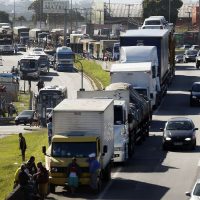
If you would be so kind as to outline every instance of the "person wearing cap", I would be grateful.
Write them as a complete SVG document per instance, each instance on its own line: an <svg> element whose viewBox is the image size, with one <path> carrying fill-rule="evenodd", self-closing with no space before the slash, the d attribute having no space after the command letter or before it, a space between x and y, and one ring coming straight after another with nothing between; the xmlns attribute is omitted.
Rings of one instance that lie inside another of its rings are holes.
<svg viewBox="0 0 200 200"><path fill-rule="evenodd" d="M19 149L21 150L22 160L23 161L25 161L25 152L27 147L25 138L23 137L22 133L19 133Z"/></svg>
<svg viewBox="0 0 200 200"><path fill-rule="evenodd" d="M89 153L89 161L88 159L89 164L90 180L90 187L94 190L96 191L98 188L97 180L98 178L98 172L100 168L100 164L98 160L96 159L96 155L95 153L91 153L90 155Z"/></svg>
<svg viewBox="0 0 200 200"><path fill-rule="evenodd" d="M80 173L80 168L76 161L76 158L74 157L73 156L72 161L68 166L67 170L68 184L71 190L71 192L73 195L75 191L78 186Z"/></svg>

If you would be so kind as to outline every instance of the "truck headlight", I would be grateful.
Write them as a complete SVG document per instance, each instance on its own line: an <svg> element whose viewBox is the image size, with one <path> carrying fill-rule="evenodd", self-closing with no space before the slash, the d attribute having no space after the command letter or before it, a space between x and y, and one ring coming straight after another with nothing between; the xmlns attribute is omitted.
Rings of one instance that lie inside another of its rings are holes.
<svg viewBox="0 0 200 200"><path fill-rule="evenodd" d="M196 96L192 96L193 100L194 99L198 98Z"/></svg>
<svg viewBox="0 0 200 200"><path fill-rule="evenodd" d="M185 138L185 141L191 141L191 138Z"/></svg>

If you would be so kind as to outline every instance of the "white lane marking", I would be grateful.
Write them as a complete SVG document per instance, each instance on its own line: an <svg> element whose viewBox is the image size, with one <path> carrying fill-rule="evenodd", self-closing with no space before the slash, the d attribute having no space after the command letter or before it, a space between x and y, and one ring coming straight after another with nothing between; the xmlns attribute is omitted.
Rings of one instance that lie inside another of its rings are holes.
<svg viewBox="0 0 200 200"><path fill-rule="evenodd" d="M119 173L122 169L122 167L119 167L115 173L114 173L110 182L108 183L103 192L99 195L97 199L102 199L105 194L108 190L112 184L113 180L112 179L117 177Z"/></svg>

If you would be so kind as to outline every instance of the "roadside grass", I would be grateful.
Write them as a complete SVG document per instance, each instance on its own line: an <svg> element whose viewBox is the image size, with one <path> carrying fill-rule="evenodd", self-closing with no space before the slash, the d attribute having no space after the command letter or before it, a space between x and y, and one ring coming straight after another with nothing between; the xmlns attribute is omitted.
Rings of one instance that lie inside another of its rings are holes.
<svg viewBox="0 0 200 200"><path fill-rule="evenodd" d="M104 71L101 66L94 61L90 60L82 59L84 60L80 60L83 66L83 72L88 76L93 79L98 89L102 89L101 85L102 83L103 88L104 88L110 84L110 77L109 72ZM81 70L81 64L79 63L75 63L76 67L80 72Z"/></svg>
<svg viewBox="0 0 200 200"><path fill-rule="evenodd" d="M22 159L20 153L18 139L18 135L13 135L0 139L0 153L1 151L0 158L1 162L0 163L0 186L1 190L0 195L0 199L3 200L7 197L12 190L13 186L14 176L16 169L21 165L22 161ZM47 130L45 129L40 130L42 131L38 131L30 133L24 134L25 139L27 144L26 159L27 161L30 157L31 156L35 156L36 160L36 163L40 161L44 162L44 156L42 153L42 146L46 145L47 147L48 145L47 134Z"/></svg>

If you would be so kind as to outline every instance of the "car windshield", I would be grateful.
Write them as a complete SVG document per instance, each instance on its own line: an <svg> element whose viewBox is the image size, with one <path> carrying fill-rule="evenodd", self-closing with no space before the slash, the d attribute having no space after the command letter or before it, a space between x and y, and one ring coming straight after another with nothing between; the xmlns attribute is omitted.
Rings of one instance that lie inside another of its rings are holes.
<svg viewBox="0 0 200 200"><path fill-rule="evenodd" d="M159 20L152 20L150 21L151 20L147 21L146 20L145 25L160 25L161 24Z"/></svg>
<svg viewBox="0 0 200 200"><path fill-rule="evenodd" d="M195 92L200 92L200 84L194 84L192 87L192 91Z"/></svg>
<svg viewBox="0 0 200 200"><path fill-rule="evenodd" d="M93 152L96 153L96 143L94 142L83 142L85 143L77 142L53 142L52 145L52 156L57 157L80 157L78 158L86 157Z"/></svg>
<svg viewBox="0 0 200 200"><path fill-rule="evenodd" d="M188 56L189 55L193 55L197 54L197 51L193 50L195 51L187 51Z"/></svg>
<svg viewBox="0 0 200 200"><path fill-rule="evenodd" d="M200 196L200 183L197 183L193 192L193 195L198 196Z"/></svg>
<svg viewBox="0 0 200 200"><path fill-rule="evenodd" d="M19 114L20 115L32 115L34 111L24 111Z"/></svg>
<svg viewBox="0 0 200 200"><path fill-rule="evenodd" d="M191 122L187 121L169 121L167 124L166 130L190 130L192 129L192 125Z"/></svg>

